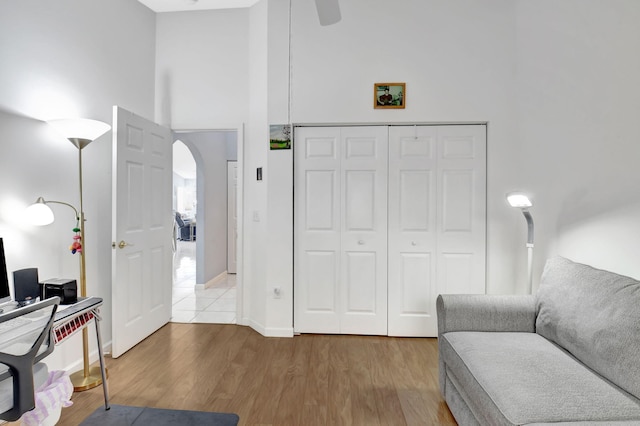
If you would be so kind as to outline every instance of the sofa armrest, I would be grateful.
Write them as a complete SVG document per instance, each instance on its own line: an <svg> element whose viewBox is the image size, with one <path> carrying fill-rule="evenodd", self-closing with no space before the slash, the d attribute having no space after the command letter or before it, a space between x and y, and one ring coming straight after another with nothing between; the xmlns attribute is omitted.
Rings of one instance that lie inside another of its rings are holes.
<svg viewBox="0 0 640 426"><path fill-rule="evenodd" d="M512 332L535 332L536 311L535 296L531 295L439 295L437 299L437 310L438 332L439 336L446 332L459 331Z"/></svg>

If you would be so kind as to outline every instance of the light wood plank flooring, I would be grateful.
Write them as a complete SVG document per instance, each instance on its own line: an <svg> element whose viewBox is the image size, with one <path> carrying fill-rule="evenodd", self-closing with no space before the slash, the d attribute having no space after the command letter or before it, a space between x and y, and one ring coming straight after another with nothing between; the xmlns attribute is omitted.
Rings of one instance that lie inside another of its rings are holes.
<svg viewBox="0 0 640 426"><path fill-rule="evenodd" d="M118 359L107 358L111 402L115 404L236 413L240 416L240 425L367 425L457 425L438 391L437 339L323 335L303 335L292 338L266 338L248 327L218 324L187 324L169 323ZM73 394L74 405L64 409L59 425L77 425L103 403L102 388Z"/></svg>

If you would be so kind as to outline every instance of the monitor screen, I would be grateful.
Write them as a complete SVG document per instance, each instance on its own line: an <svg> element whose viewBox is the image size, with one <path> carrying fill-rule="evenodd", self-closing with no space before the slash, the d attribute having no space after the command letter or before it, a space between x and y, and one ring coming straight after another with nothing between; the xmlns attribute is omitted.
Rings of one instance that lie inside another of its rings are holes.
<svg viewBox="0 0 640 426"><path fill-rule="evenodd" d="M11 301L12 300L11 296L5 257L4 247L3 240L0 236L0 305Z"/></svg>

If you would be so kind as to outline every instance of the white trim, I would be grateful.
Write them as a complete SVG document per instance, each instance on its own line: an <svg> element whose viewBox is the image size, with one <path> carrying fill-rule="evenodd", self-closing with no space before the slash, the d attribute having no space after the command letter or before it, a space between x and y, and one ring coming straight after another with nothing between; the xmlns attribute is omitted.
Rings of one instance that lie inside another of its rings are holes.
<svg viewBox="0 0 640 426"><path fill-rule="evenodd" d="M279 328L267 328L262 325L252 320L249 320L247 325L262 335L266 337L281 337L290 338L294 337L294 332L293 327Z"/></svg>
<svg viewBox="0 0 640 426"><path fill-rule="evenodd" d="M195 290L203 290L211 287L227 278L227 271L224 271L204 284L196 284L195 286Z"/></svg>
<svg viewBox="0 0 640 426"><path fill-rule="evenodd" d="M310 123L306 122L300 123L292 123L292 127L348 127L355 126L359 127L364 126L383 126L387 127L392 126L438 126L461 125L488 125L488 121L453 121L431 122L356 122L332 123L328 122L318 123Z"/></svg>
<svg viewBox="0 0 640 426"><path fill-rule="evenodd" d="M244 122L237 127L237 155L236 159L237 163L237 186L236 190L237 214L238 219L237 228L237 242L236 251L237 255L236 262L236 323L239 318L243 318L244 325L244 315L249 313L244 311L244 302L245 296L243 278L245 273L244 266L244 210L244 170L245 166L244 149L245 140L244 137Z"/></svg>

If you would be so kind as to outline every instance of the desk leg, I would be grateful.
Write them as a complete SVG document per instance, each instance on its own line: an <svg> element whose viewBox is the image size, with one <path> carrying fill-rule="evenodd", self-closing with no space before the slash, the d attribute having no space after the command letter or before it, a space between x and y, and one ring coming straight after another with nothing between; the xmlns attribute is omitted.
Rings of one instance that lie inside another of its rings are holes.
<svg viewBox="0 0 640 426"><path fill-rule="evenodd" d="M104 394L105 404L105 411L110 409L108 394L108 389L105 363L103 350L99 323L100 321L94 312L98 348L100 365L102 378L102 382Z"/></svg>

